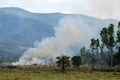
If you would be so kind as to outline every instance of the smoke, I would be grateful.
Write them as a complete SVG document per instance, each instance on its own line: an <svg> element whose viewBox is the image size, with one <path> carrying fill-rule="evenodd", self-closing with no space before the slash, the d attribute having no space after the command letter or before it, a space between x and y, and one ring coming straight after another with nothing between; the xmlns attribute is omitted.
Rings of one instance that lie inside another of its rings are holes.
<svg viewBox="0 0 120 80"><path fill-rule="evenodd" d="M51 37L47 37L43 39L41 40L43 41L37 42L35 43L35 47L33 48L27 48L29 49L25 51L24 55L20 58L18 62L13 63L13 65L23 65L40 64L45 64L49 63L50 58L51 59L55 59L56 56L65 55L69 55L69 56L73 54L74 52L73 48L80 48L80 46L86 46L84 45L88 46L89 45L89 41L91 37L92 36L97 32L96 28L90 28L93 27L88 24L82 19L78 16L73 16L75 17L70 16L66 16L68 17L65 17L59 21L58 26L57 26L54 28L55 32L55 36Z"/></svg>
<svg viewBox="0 0 120 80"><path fill-rule="evenodd" d="M96 17L101 18L111 18L115 19L120 20L120 16L119 15L120 11L119 7L120 9L120 0L81 0L81 2L82 2L84 6L80 5L78 5L78 6L74 8L75 12L81 13Z"/></svg>

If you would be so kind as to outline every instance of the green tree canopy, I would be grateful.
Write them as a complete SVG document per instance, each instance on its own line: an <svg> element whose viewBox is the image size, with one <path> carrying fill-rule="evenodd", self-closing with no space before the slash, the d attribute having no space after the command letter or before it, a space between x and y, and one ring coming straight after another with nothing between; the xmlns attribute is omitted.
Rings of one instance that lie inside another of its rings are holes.
<svg viewBox="0 0 120 80"><path fill-rule="evenodd" d="M117 42L120 42L120 21L118 24L117 36Z"/></svg>
<svg viewBox="0 0 120 80"><path fill-rule="evenodd" d="M79 67L82 63L82 61L81 56L73 56L72 59L72 65L73 65L78 68L79 68Z"/></svg>
<svg viewBox="0 0 120 80"><path fill-rule="evenodd" d="M101 39L103 45L107 47L109 49L110 53L111 67L113 64L113 48L115 45L114 32L114 26L115 25L111 24L107 27L109 28L103 28L100 33L101 37L102 41Z"/></svg>
<svg viewBox="0 0 120 80"><path fill-rule="evenodd" d="M56 57L57 61L56 62L58 67L60 67L62 72L64 72L66 67L69 66L70 66L70 62L69 58L71 57L65 56L60 56Z"/></svg>

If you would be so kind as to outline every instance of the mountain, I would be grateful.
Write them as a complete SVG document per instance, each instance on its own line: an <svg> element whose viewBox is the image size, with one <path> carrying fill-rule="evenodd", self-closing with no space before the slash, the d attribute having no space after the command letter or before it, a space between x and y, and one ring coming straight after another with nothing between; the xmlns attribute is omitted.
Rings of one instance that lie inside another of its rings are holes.
<svg viewBox="0 0 120 80"><path fill-rule="evenodd" d="M35 41L40 41L43 37L54 36L54 31L53 26L55 26L58 22L60 18L64 16L64 14L56 13L45 14L41 13L32 13L23 9L13 7L9 7L7 8L0 8L0 60L5 58L5 59L9 57L14 59L13 57L19 56L23 54L26 48L29 47L33 46L33 45ZM22 46L25 49L21 49ZM11 55L13 56L10 56Z"/></svg>
<svg viewBox="0 0 120 80"><path fill-rule="evenodd" d="M33 13L20 8L10 7L8 7L4 8L0 8L0 60L7 59L9 56L10 60L17 60L24 52L28 47L32 47L35 41L39 41L43 39L41 38L54 36L54 31L53 27L57 25L60 19L66 16L70 16L68 15L75 17L73 16L78 16L82 19L88 24L91 26L97 27L98 26L106 26L111 23L117 24L117 21L112 19L100 19L84 15L80 14L71 14L53 13Z"/></svg>
<svg viewBox="0 0 120 80"><path fill-rule="evenodd" d="M23 12L23 14L23 15L27 13L24 11L20 11L20 14L21 15L16 14L18 13L18 9L15 13L15 11L12 11L10 10L9 12L8 8L5 12L2 8L2 10L0 10L0 37L1 35L0 40L7 41L14 43L22 43L25 47L27 43L27 45L30 45L34 44L30 42L35 42L37 40L41 40L41 38L48 36L52 36L54 35L54 31L51 24L47 23L44 22L30 17L21 16L22 14L21 12ZM12 12L14 13L12 15L11 11Z"/></svg>
<svg viewBox="0 0 120 80"><path fill-rule="evenodd" d="M21 17L29 18L44 22L48 24L50 24L54 26L56 26L56 25L60 18L64 17L65 15L66 14L56 13L33 13L20 8L10 7L6 7L8 8L0 8L0 13L3 14L7 14Z"/></svg>
<svg viewBox="0 0 120 80"><path fill-rule="evenodd" d="M9 43L2 41L0 41L0 62L13 61L15 60L16 62L18 60L20 56L22 56L21 52L22 53L27 49L25 47L21 47L21 46L15 44L11 44L8 42Z"/></svg>

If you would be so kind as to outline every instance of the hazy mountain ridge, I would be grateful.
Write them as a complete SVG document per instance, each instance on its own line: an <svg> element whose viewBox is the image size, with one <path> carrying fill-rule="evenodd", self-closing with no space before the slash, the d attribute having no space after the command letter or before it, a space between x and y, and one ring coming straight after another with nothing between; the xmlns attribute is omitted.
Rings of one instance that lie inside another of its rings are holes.
<svg viewBox="0 0 120 80"><path fill-rule="evenodd" d="M107 24L114 23L112 24L117 24L117 21L113 19L101 19L92 17L79 14L71 14L53 13L34 13L18 8L8 7L10 8L0 8L0 56L2 55L2 58L0 57L0 59L6 58L5 59L9 56L10 57L12 58L10 59L14 59L14 57L20 57L20 55L22 55L26 48L29 47L33 46L34 42L36 41L40 41L43 37L54 36L54 31L53 27L57 25L59 20L64 17L67 16L73 16L77 17L78 16L88 24L91 26L93 26L92 28L98 27L99 30L102 26L105 27L109 25ZM95 34L98 35L99 33L99 32Z"/></svg>
<svg viewBox="0 0 120 80"><path fill-rule="evenodd" d="M5 61L12 61L16 60L14 61L18 60L18 59L22 54L20 53L22 53L27 49L24 47L22 47L17 44L10 43L8 42L0 41L0 62Z"/></svg>
<svg viewBox="0 0 120 80"><path fill-rule="evenodd" d="M43 37L48 36L52 36L54 35L54 31L53 28L50 28L53 26L47 23L42 22L32 18L25 17L12 14L8 14L8 13L6 14L0 14L0 35L1 35L0 39L5 41L16 42L16 40L18 44L19 43L23 42L28 43L28 45L32 45L33 43L31 44L31 40L32 42L36 42L34 41L39 40ZM29 39L30 41L28 41Z"/></svg>

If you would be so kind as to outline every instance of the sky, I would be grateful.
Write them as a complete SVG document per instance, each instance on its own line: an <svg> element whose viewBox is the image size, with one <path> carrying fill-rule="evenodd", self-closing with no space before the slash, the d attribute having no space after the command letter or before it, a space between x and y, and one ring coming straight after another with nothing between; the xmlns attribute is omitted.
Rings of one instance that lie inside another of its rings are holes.
<svg viewBox="0 0 120 80"><path fill-rule="evenodd" d="M33 12L42 13L52 13L57 12L66 13L70 13L85 14L86 15L95 17L104 19L107 18L113 18L119 20L120 20L120 0L0 0L0 7L17 7L22 8L29 11Z"/></svg>

